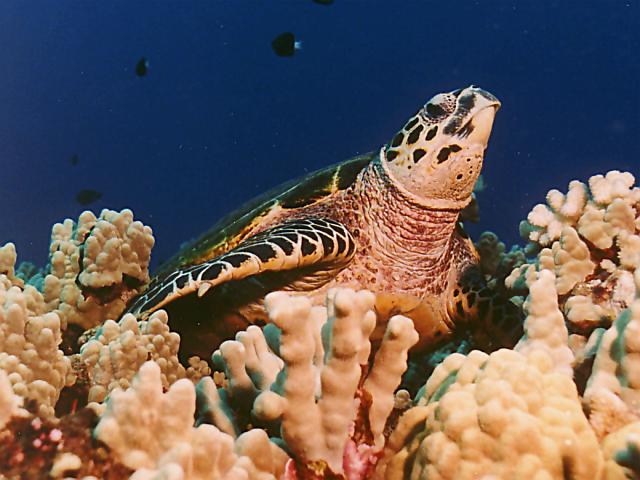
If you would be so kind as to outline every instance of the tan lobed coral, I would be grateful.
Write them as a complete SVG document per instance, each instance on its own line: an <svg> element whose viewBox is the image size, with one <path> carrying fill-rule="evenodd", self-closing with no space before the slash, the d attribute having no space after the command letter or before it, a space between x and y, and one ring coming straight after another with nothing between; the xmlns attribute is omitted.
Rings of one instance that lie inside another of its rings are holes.
<svg viewBox="0 0 640 480"><path fill-rule="evenodd" d="M487 356L484 352L473 352L466 357L456 354L447 357L426 382L426 393L417 406L408 410L391 436L377 476L387 478L505 478L636 478L639 462L637 428L637 388L636 383L638 330L635 298L640 291L638 219L640 215L640 195L631 175L612 171L606 176L591 177L590 190L579 182L572 182L568 196L552 191L548 197L549 207L537 206L522 229L532 242L529 247L549 246L540 251L535 264L519 266L507 280L507 285L519 292L525 282L529 295L524 305L526 315L525 334L514 351L503 350ZM590 365L588 359L596 353L596 360L583 400L589 416L590 427L580 407L580 398L572 379L576 368ZM495 239L487 237L481 245L488 251L491 270L505 250ZM614 324L605 332L595 326L609 324L617 316ZM594 334L588 339L580 335L567 335L570 331ZM608 434L601 451L596 441ZM606 459L606 468L602 468L603 451Z"/></svg>
<svg viewBox="0 0 640 480"><path fill-rule="evenodd" d="M82 212L77 223L69 219L53 226L49 258L50 272L45 276L42 289L49 310L57 310L64 323L77 324L86 329L99 325L109 318L117 318L124 311L127 301L141 291L141 287L149 280L148 266L154 241L151 228L133 220L133 213L127 209L117 212L105 209L98 218L90 211Z"/></svg>
<svg viewBox="0 0 640 480"><path fill-rule="evenodd" d="M597 478L602 467L602 457L596 437L583 413L576 387L572 380L572 354L568 347L568 337L562 314L558 309L554 274L550 271L530 272L528 279L530 294L525 303L525 334L514 351L502 349L489 355L473 350L468 356L453 354L444 359L428 380L417 406L407 411L390 437L381 467L376 473L379 478L394 479L410 478L415 479L458 479L491 478L588 479Z"/></svg>
<svg viewBox="0 0 640 480"><path fill-rule="evenodd" d="M576 388L569 377L554 371L552 359L543 350L535 350L526 356L518 352L503 349L488 355L476 350L466 357L457 354L448 357L427 382L424 396L417 406L407 412L389 439L389 448L399 450L385 460L386 468L377 474L386 479L465 479L486 478L596 479L602 467L602 457L596 437L582 411Z"/></svg>
<svg viewBox="0 0 640 480"><path fill-rule="evenodd" d="M623 480L640 478L640 422L634 422L618 430L604 438L602 442L602 446L605 462L603 480Z"/></svg>

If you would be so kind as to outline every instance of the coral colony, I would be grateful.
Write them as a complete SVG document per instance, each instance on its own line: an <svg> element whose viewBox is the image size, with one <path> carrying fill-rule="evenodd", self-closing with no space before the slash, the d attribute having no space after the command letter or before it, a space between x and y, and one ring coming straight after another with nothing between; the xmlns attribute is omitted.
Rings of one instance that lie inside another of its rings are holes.
<svg viewBox="0 0 640 480"><path fill-rule="evenodd" d="M180 363L180 339L163 309L142 320L124 312L127 303L144 289L149 280L148 264L154 241L151 229L134 219L130 210L83 213L77 222L68 219L53 227L49 265L42 272L24 263L16 268L16 250L10 243L0 249L0 477L28 479L57 478L100 479L463 479L486 478L553 479L622 479L640 475L640 191L632 174L613 171L590 178L587 185L573 180L566 193L550 190L545 204L536 205L519 228L528 245L507 252L495 235L485 232L476 243L483 272L489 283L501 283L524 314L524 335L515 345L490 351L460 347L433 353L431 369L410 369L422 387L412 392L402 388L411 347L420 340L411 320L398 314L389 319L381 342L370 339L375 326L374 293L343 288L329 289L324 306L313 305L308 298L275 291L264 299L269 321L265 327L251 326L217 348L209 360L194 356Z"/></svg>

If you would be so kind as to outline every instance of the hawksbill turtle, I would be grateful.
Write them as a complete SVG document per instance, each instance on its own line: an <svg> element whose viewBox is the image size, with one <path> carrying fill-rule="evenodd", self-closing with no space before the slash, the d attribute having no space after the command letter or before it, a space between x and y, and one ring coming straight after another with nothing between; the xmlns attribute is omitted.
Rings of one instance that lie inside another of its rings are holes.
<svg viewBox="0 0 640 480"><path fill-rule="evenodd" d="M197 354L206 359L221 341L252 324L262 324L267 319L262 302L266 292L284 290L310 295L315 303L323 303L328 289L337 285L376 292L377 334L384 332L384 321L397 312L412 318L420 335L418 350L450 337L456 325L473 321L482 328L499 318L478 269L478 254L459 223L460 212L470 203L496 113L501 104L495 96L475 86L435 95L378 151L356 157L318 171L274 189L227 216L165 263L146 291L131 303L128 311L143 319L159 308L167 309L172 328L181 334L181 355Z"/></svg>

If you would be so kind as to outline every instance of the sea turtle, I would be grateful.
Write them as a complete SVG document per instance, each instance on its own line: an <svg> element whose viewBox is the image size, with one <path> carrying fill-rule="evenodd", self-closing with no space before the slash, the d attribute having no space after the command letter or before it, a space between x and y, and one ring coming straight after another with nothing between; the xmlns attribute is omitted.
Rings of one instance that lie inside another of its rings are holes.
<svg viewBox="0 0 640 480"><path fill-rule="evenodd" d="M146 291L128 309L142 319L159 308L168 310L171 326L182 335L181 354L198 354L205 359L220 342L249 324L267 321L261 301L270 290L287 290L311 295L316 303L323 303L328 288L338 285L370 289L377 294L376 310L381 332L390 314L402 313L413 319L420 334L419 349L449 337L455 325L474 317L477 325L492 317L490 294L483 293L482 276L478 274L476 249L460 227L459 213L471 201L473 188L479 176L486 146L500 102L491 94L475 86L433 96L380 151L359 156L318 171L271 191L226 217L199 238L183 247L175 257L166 263Z"/></svg>

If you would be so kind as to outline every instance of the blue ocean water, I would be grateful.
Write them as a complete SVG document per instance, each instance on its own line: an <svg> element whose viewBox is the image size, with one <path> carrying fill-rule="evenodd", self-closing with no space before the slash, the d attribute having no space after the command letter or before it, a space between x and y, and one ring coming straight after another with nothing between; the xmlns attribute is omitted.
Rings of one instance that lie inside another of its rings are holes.
<svg viewBox="0 0 640 480"><path fill-rule="evenodd" d="M86 210L131 208L138 219L153 227L156 238L154 262L168 258L180 245L250 198L283 181L381 146L433 94L476 83L502 100L483 170L487 188L480 196L481 224L472 231L493 230L508 243L518 242L518 224L551 187L565 190L569 181L616 169L632 171L640 181L640 6L638 0L574 1L336 1L327 7L310 1L121 1L101 2L4 0L0 5L0 243L15 241L20 259L45 263L51 225ZM303 46L292 58L277 57L271 49L272 38L291 30ZM98 190L103 197L87 206L77 204L76 195L82 189ZM146 77L138 77L134 69L142 56L150 63Z"/></svg>

